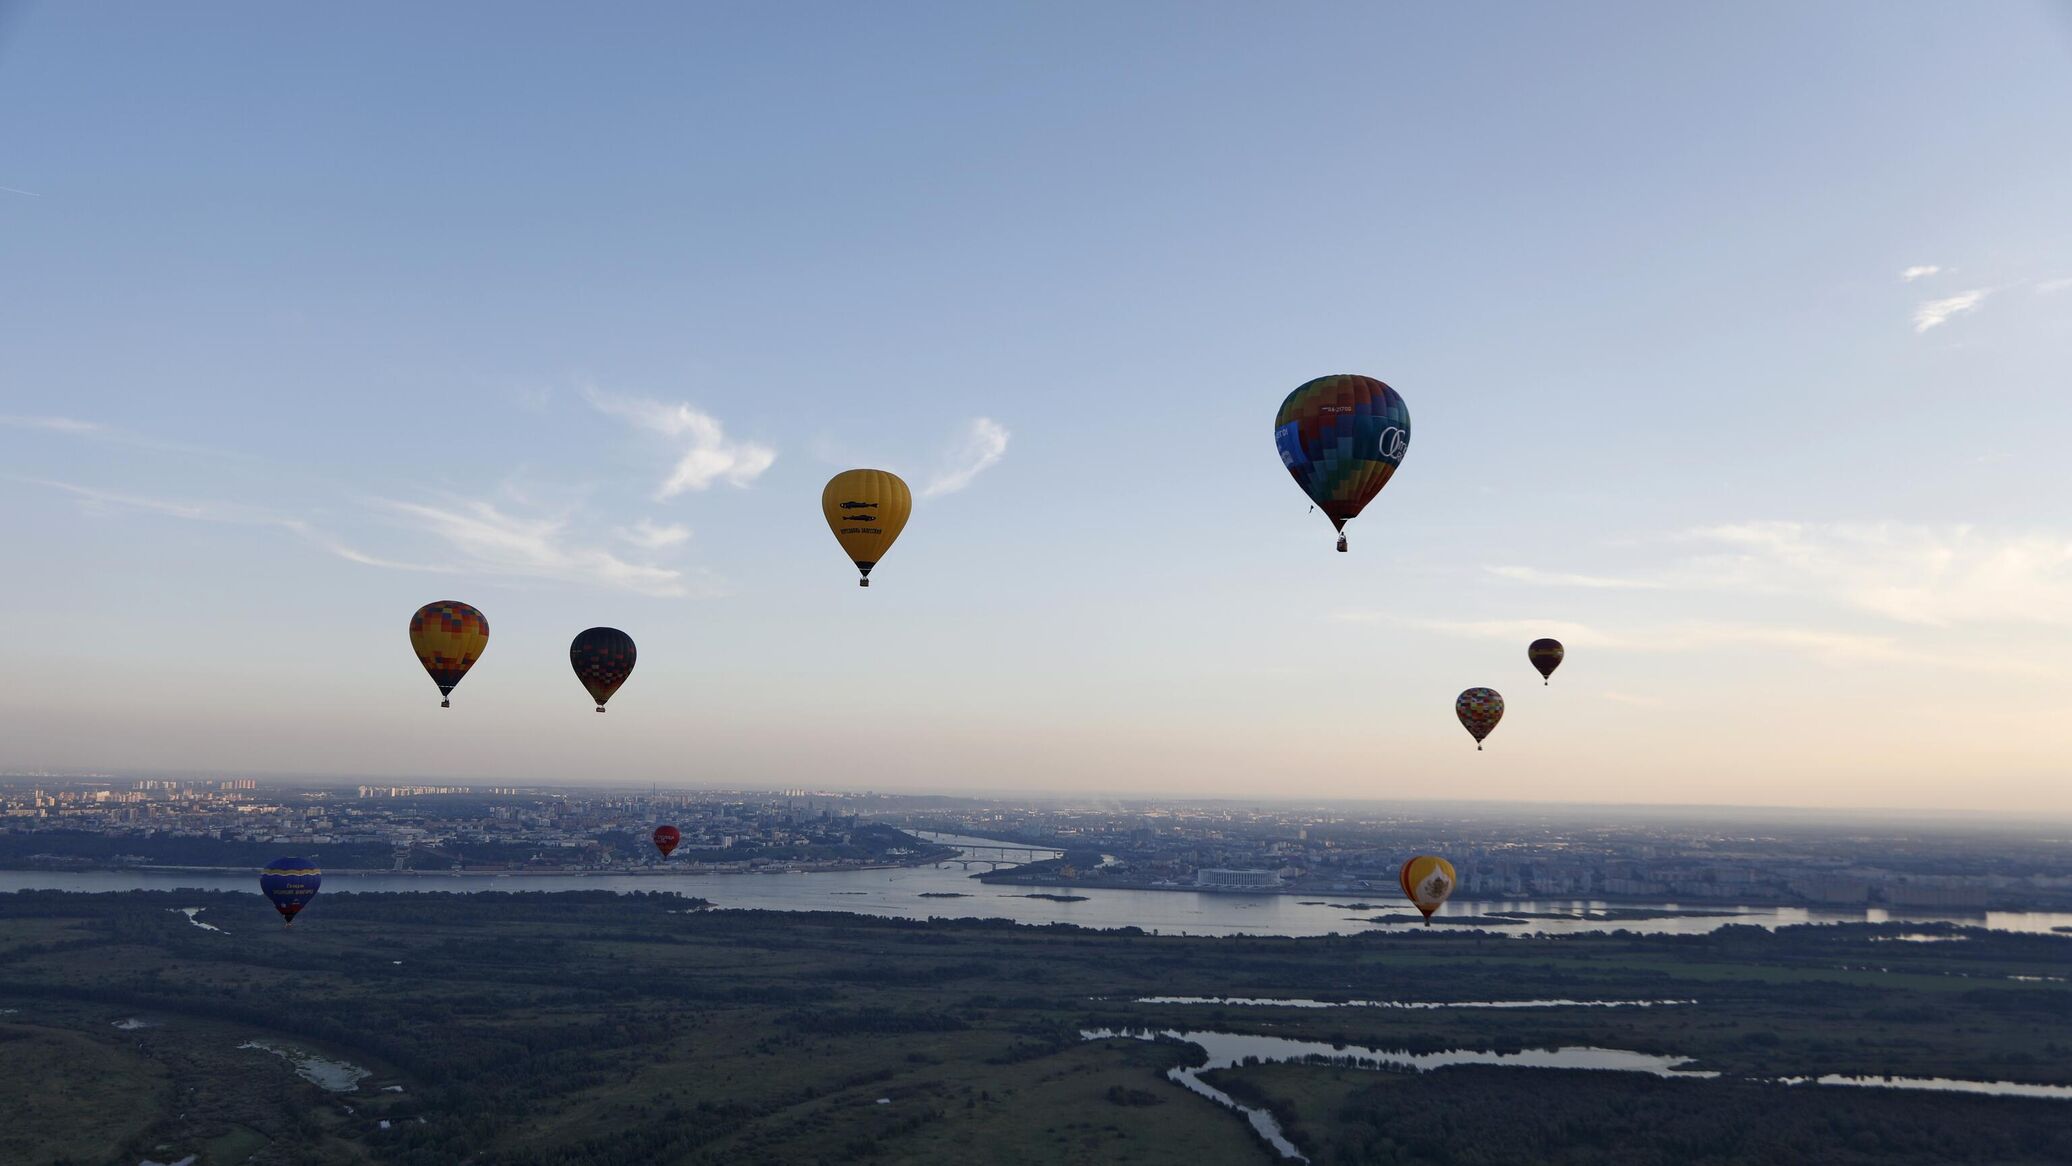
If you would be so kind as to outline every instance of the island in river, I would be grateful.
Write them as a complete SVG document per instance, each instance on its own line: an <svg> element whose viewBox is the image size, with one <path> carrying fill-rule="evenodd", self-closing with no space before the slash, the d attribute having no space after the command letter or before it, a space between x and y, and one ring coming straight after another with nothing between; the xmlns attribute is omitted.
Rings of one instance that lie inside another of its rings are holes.
<svg viewBox="0 0 2072 1166"><path fill-rule="evenodd" d="M364 1163L912 1163L971 1166L976 1145L987 1163L1270 1163L1283 1159L1254 1119L1269 1115L1290 1147L1315 1162L1533 1161L1663 1163L1797 1160L1863 1165L2072 1162L2071 937L1928 925L1739 926L1693 935L1504 936L1470 928L1300 938L1168 936L991 921L872 918L844 913L695 910L670 893L321 894L290 930L251 892L22 892L0 895L0 1091L34 1101L0 1128L0 1160ZM2007 1096L1819 1083L1882 1076L1953 1080ZM1341 1052L1342 1064L1268 1059L1290 1041ZM1255 1046L1266 1062L1207 1069L1208 1044L1222 1057ZM328 1064L354 1091L334 1094L307 1069ZM1182 1086L1179 1069L1250 1114ZM1930 932L1964 942L1888 942Z"/></svg>

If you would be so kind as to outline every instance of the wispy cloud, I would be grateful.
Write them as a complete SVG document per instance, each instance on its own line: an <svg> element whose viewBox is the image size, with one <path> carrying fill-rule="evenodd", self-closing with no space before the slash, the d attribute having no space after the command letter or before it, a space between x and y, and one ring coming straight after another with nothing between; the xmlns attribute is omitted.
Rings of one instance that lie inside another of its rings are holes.
<svg viewBox="0 0 2072 1166"><path fill-rule="evenodd" d="M1677 557L1637 577L1578 575L1514 566L1485 568L1494 574L1523 582L1609 590L1658 590L1769 598L1788 597L1918 627L2072 625L2072 532L1986 530L1963 524L1747 522L1698 527L1669 536L1668 543L1684 548Z"/></svg>
<svg viewBox="0 0 2072 1166"><path fill-rule="evenodd" d="M612 587L658 597L683 597L694 592L683 571L628 561L600 547L580 545L571 538L569 516L530 518L508 514L485 501L456 499L440 506L390 500L379 503L417 528L443 540L462 555L473 569L487 573L547 579ZM701 593L711 593L711 587L700 587Z"/></svg>
<svg viewBox="0 0 2072 1166"><path fill-rule="evenodd" d="M1661 589L1665 584L1657 580L1592 575L1545 571L1525 566L1487 566L1486 570L1492 574L1511 580L1532 584L1600 589Z"/></svg>
<svg viewBox="0 0 2072 1166"><path fill-rule="evenodd" d="M2052 294L2072 287L2072 277L2064 277L2040 281L2035 285L2034 289L2037 294Z"/></svg>
<svg viewBox="0 0 2072 1166"><path fill-rule="evenodd" d="M0 426L84 435L105 433L108 429L99 423L58 416L36 416L0 415Z"/></svg>
<svg viewBox="0 0 2072 1166"><path fill-rule="evenodd" d="M40 194L22 189L5 186L0 186L0 191L13 194L35 198L42 198Z"/></svg>
<svg viewBox="0 0 2072 1166"><path fill-rule="evenodd" d="M126 509L192 520L259 524L266 521L265 517L247 508L182 501L111 491L59 481L40 479L20 479L69 493L80 499L82 507L95 511Z"/></svg>
<svg viewBox="0 0 2072 1166"><path fill-rule="evenodd" d="M1633 694L1615 690L1607 690L1601 693L1602 698L1612 702L1644 707L1665 707L1668 702L1660 696Z"/></svg>
<svg viewBox="0 0 2072 1166"><path fill-rule="evenodd" d="M1919 279L1935 275L1943 270L1939 265L1912 265L1901 271L1900 278L1905 282L1913 282Z"/></svg>
<svg viewBox="0 0 2072 1166"><path fill-rule="evenodd" d="M777 454L771 447L754 442L728 439L719 420L685 403L671 404L654 399L619 396L588 387L583 395L597 411L625 420L640 429L677 441L685 446L670 474L656 490L657 500L670 498L687 491L702 491L719 482L745 488L772 465Z"/></svg>
<svg viewBox="0 0 2072 1166"><path fill-rule="evenodd" d="M237 503L182 500L119 492L52 480L22 479L72 494L87 511L102 513L125 510L186 520L232 525L267 527L285 530L334 555L359 564L389 569L448 574L452 569L443 565L400 562L366 554L301 519Z"/></svg>
<svg viewBox="0 0 2072 1166"><path fill-rule="evenodd" d="M2072 536L2048 533L1983 531L1966 525L1872 524L1818 524L1770 521L1711 526L1687 532L1686 538L1719 546L1724 552L1691 564L1693 574L1719 587L1815 596L1902 623L1929 626L1969 624L2072 624Z"/></svg>
<svg viewBox="0 0 2072 1166"><path fill-rule="evenodd" d="M1972 289L1953 296L1922 302L1916 309L1913 316L1914 332L1920 334L1942 325L1955 316L1973 313L1977 311L1992 289Z"/></svg>
<svg viewBox="0 0 2072 1166"><path fill-rule="evenodd" d="M691 537L691 529L680 524L670 524L658 525L646 519L640 519L630 527L621 527L617 533L621 539L644 549L655 550L683 543Z"/></svg>
<svg viewBox="0 0 2072 1166"><path fill-rule="evenodd" d="M943 462L922 490L923 497L934 497L959 491L967 487L977 475L999 462L1005 454L1011 434L1003 425L989 418L981 417L971 420L946 452Z"/></svg>
<svg viewBox="0 0 2072 1166"><path fill-rule="evenodd" d="M96 421L51 415L0 415L0 427L34 430L97 442L170 453L202 456L216 459L250 462L249 456L142 435Z"/></svg>

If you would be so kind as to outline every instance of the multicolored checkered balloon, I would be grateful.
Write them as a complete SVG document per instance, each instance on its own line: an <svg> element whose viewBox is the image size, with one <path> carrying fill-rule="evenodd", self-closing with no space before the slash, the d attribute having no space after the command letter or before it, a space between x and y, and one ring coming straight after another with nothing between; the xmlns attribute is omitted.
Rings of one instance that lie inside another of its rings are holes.
<svg viewBox="0 0 2072 1166"><path fill-rule="evenodd" d="M1478 752L1482 747L1481 743L1497 725L1504 714L1504 700L1495 690L1484 687L1475 687L1463 691L1456 699L1456 714L1461 723L1477 741Z"/></svg>

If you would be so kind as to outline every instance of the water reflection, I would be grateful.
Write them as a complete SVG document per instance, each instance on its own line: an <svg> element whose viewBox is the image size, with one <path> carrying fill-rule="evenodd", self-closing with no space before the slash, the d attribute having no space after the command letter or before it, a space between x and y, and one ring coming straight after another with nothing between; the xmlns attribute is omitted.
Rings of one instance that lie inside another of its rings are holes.
<svg viewBox="0 0 2072 1166"><path fill-rule="evenodd" d="M1831 1074L1810 1079L1802 1077L1779 1079L1782 1084L1795 1085L1810 1083L1820 1085L1895 1088L1900 1089L1958 1092L2004 1096L2072 1100L2072 1085L2061 1085L1976 1081L1942 1078L1918 1078L1875 1076L1848 1076Z"/></svg>
<svg viewBox="0 0 2072 1166"><path fill-rule="evenodd" d="M254 1040L236 1046L241 1050L249 1049L263 1051L285 1059L295 1065L297 1075L329 1092L354 1092L358 1090L359 1082L372 1075L371 1071L347 1062L325 1058L298 1048Z"/></svg>

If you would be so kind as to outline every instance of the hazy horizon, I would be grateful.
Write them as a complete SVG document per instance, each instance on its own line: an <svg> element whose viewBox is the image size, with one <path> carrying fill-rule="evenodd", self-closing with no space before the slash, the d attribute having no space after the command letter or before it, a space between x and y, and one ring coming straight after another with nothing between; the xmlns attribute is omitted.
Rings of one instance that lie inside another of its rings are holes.
<svg viewBox="0 0 2072 1166"><path fill-rule="evenodd" d="M1407 799L2072 814L2072 485L2060 448L2072 425L2072 199L2072 19L2062 7L1841 3L1682 9L1633 4L1475 12L1357 6L620 7L575 19L561 6L170 9L21 6L0 45L0 522L12 665L0 679L0 769L357 771L372 780L730 785L1029 790L1156 797ZM1403 393L1416 427L1404 464L1339 553L1273 451L1273 410L1298 383L1337 371L1378 376ZM817 512L822 483L856 464L897 470L917 494L909 528L862 591ZM486 612L490 647L444 711L404 636L412 610L445 598ZM592 624L624 628L641 648L633 678L599 717L568 670L568 640ZM1475 684L1501 690L1510 710L1479 754L1451 708ZM1524 646L1558 636L1570 657L1544 688Z"/></svg>
<svg viewBox="0 0 2072 1166"><path fill-rule="evenodd" d="M1097 792L1031 788L848 786L823 781L791 786L666 782L517 780L429 774L363 774L138 769L119 772L27 773L0 771L0 787L38 783L122 783L149 780L257 780L266 785L316 789L365 784L373 786L462 785L484 795L493 789L514 789L523 794L563 792L660 796L726 794L775 795L798 789L803 797L852 796L1113 809L1134 805L1168 808L1232 807L1270 809L1312 808L1346 812L1443 813L1467 817L1508 812L1587 816L1607 822L1650 818L1687 824L1742 816L1753 822L1772 820L1826 825L1943 822L1955 828L2015 828L2043 831L2072 827L2072 816L1980 807L1864 807L1644 801L1608 802L1561 800L1274 795L1192 796L1164 792L1120 790Z"/></svg>

